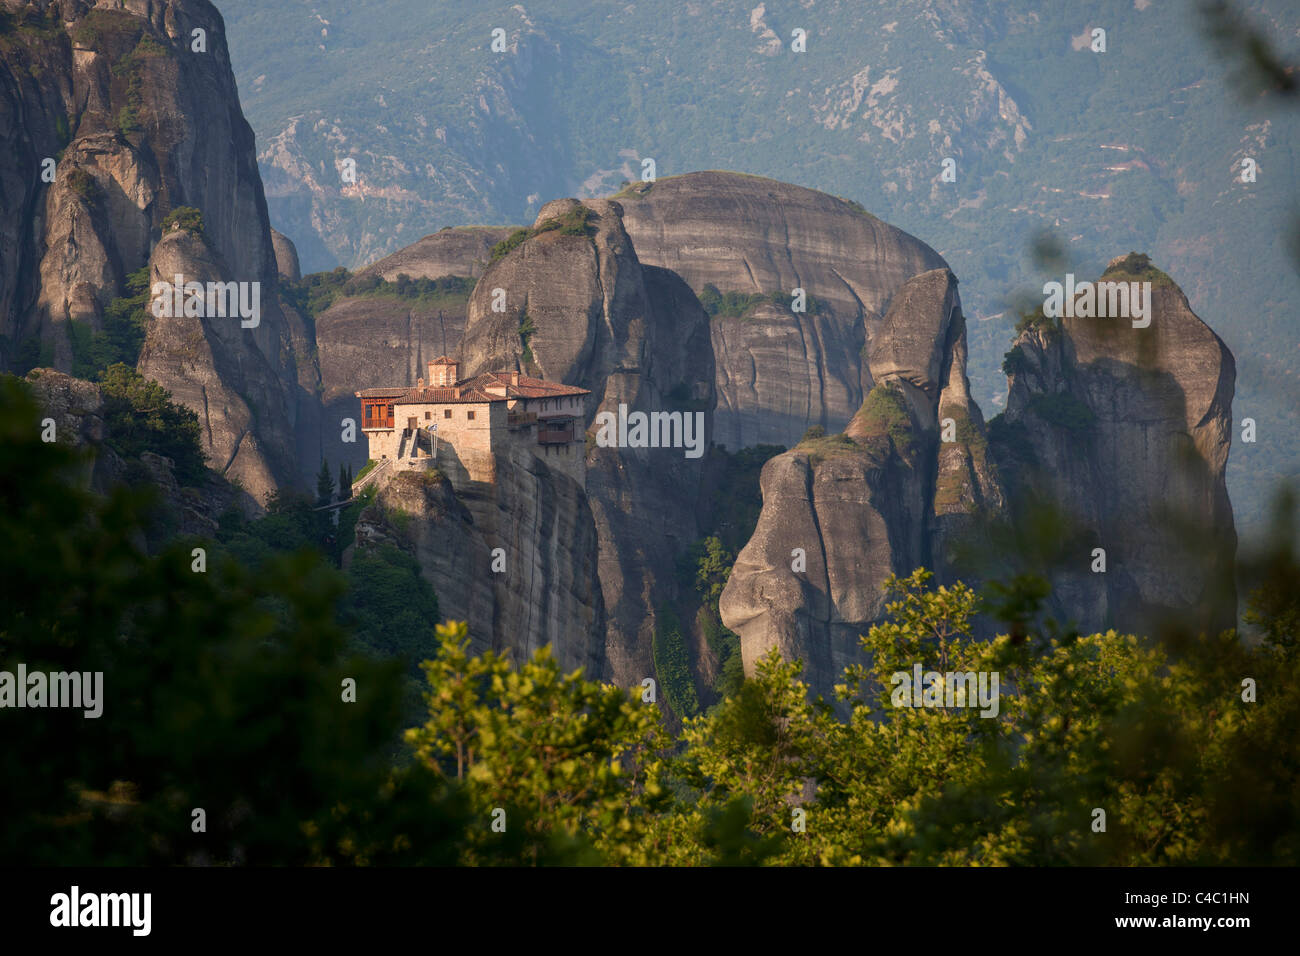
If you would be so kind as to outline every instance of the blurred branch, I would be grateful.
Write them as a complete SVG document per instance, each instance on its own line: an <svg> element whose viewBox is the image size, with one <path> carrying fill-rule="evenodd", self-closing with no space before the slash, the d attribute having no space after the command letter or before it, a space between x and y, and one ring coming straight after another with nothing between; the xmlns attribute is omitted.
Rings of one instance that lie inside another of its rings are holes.
<svg viewBox="0 0 1300 956"><path fill-rule="evenodd" d="M1239 64L1236 79L1246 95L1279 97L1294 103L1300 92L1296 67L1276 51L1272 41L1259 29L1242 15L1235 5L1227 0L1205 0L1199 6L1204 32L1221 59Z"/></svg>

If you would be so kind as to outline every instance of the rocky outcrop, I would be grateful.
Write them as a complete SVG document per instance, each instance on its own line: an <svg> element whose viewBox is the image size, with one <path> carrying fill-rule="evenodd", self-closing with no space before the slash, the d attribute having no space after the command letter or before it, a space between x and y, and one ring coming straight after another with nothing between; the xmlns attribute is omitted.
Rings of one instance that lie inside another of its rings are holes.
<svg viewBox="0 0 1300 956"><path fill-rule="evenodd" d="M144 547L157 551L172 542L176 535L211 536L217 531L219 516L233 508L247 514L256 507L255 502L212 473L199 487L182 487L176 479L173 460L146 450L136 459L124 459L114 450L107 426L104 396L100 386L45 367L30 371L25 379L46 418L53 419L55 440L74 448L85 455L81 480L94 493L108 494L114 486L124 482L147 486L154 493L142 542Z"/></svg>
<svg viewBox="0 0 1300 956"><path fill-rule="evenodd" d="M196 411L201 425L204 448L210 466L228 478L236 479L257 498L263 498L294 475L297 459L296 419L295 368L281 365L288 337L287 324L273 301L261 303L265 310L253 328L239 315L155 316L149 324L138 366L139 373L164 385L176 401ZM178 274L188 283L224 283L230 272L201 234L178 229L166 235L154 248L150 263L151 284L172 283Z"/></svg>
<svg viewBox="0 0 1300 956"><path fill-rule="evenodd" d="M590 677L605 672L605 620L597 564L598 543L592 515L582 486L549 468L533 454L497 454L495 483L474 493L456 492L449 481L436 471L401 471L381 477L375 501L360 517L355 538L360 549L388 539L414 555L439 599L440 613L447 619L468 621L474 650L510 652L518 662L549 642L564 669L582 668ZM494 571L494 550L504 551L503 563Z"/></svg>
<svg viewBox="0 0 1300 956"><path fill-rule="evenodd" d="M412 278L437 278L450 275L479 277L490 262L491 248L518 228L514 226L461 226L446 228L425 237L359 270L358 275L377 274L387 281L396 281L398 274L405 274Z"/></svg>
<svg viewBox="0 0 1300 956"><path fill-rule="evenodd" d="M938 431L933 471L923 476L928 498L928 547L921 553L943 581L954 568L959 540L974 528L975 519L1001 515L1005 506L1004 486L989 456L986 429L981 410L971 397L966 373L967 351L965 322L957 292L957 280L948 269L935 269L908 280L894 297L883 320L875 330L868 351L869 371L876 382L897 382L908 401L909 412L925 431ZM856 438L853 425L846 432Z"/></svg>
<svg viewBox="0 0 1300 956"><path fill-rule="evenodd" d="M280 277L296 282L301 279L301 273L297 251L292 241L286 236L272 228L271 237L278 273Z"/></svg>
<svg viewBox="0 0 1300 956"><path fill-rule="evenodd" d="M1003 507L1002 483L988 460L983 420L969 394L965 374L965 330L954 276L944 268L916 275L901 287L875 329L867 357L874 386L843 434L811 438L768 462L762 473L763 508L754 535L738 556L719 605L724 624L739 635L746 668L771 649L804 661L810 686L827 696L847 665L858 659L858 636L884 612L883 583L890 573L907 574L919 565L946 570L953 541L983 510Z"/></svg>
<svg viewBox="0 0 1300 956"><path fill-rule="evenodd" d="M1152 313L1149 326L1137 329L1125 318L1063 318L1057 323L1040 318L1023 329L1007 359L1010 374L1007 410L995 433L994 451L1019 500L1038 492L1054 507L1069 530L1049 570L1056 614L1087 629L1121 626L1129 630L1157 629L1188 616L1195 629L1235 626L1232 576L1237 540L1224 476L1231 438L1235 361L1223 341L1193 313L1179 287L1139 255L1113 260L1103 280L1152 282ZM1104 550L1105 571L1097 570L1096 547Z"/></svg>
<svg viewBox="0 0 1300 956"><path fill-rule="evenodd" d="M714 373L706 315L688 286L669 270L643 267L622 224L622 208L617 202L561 200L544 205L532 236L487 269L473 292L460 357L466 375L519 364L529 373L590 390L586 421L590 430L599 412L678 412L701 417L700 452L707 450L710 439ZM703 458L687 458L685 448L600 447L589 443L586 486L599 539L599 573L608 623L607 674L620 683L632 684L653 673L651 645L660 606L676 597L674 558L697 537L694 511L703 472Z"/></svg>
<svg viewBox="0 0 1300 956"><path fill-rule="evenodd" d="M772 647L807 661L811 686L826 693L855 655L857 638L884 611L880 584L887 575L928 566L942 579L954 577L960 544L976 544L984 563L960 566L963 581L986 570L1031 572L1050 579L1052 615L1089 631L1115 626L1154 633L1176 621L1208 630L1233 626L1232 569L1236 538L1223 474L1229 447L1235 366L1226 346L1192 311L1173 281L1137 256L1113 261L1104 280L1152 282L1152 317L1148 327L1135 328L1129 319L1031 318L1007 358L1010 386L1007 412L986 429L965 378L965 331L953 277L942 269L915 276L897 292L867 351L875 387L843 435L810 440L769 462L762 475L763 508L755 534L739 556L720 603L723 621L740 635L746 666ZM987 520L1010 528L1016 554L999 554L984 537Z"/></svg>
<svg viewBox="0 0 1300 956"><path fill-rule="evenodd" d="M762 443L793 445L812 424L836 431L846 425L873 384L860 356L894 293L914 274L945 266L942 259L924 243L868 214L858 206L817 191L740 173L700 172L635 185L620 193L626 227L642 262L674 271L699 295L708 284L723 292L778 294L783 301L759 304L742 316L714 318L711 330L717 377L716 440L732 449ZM789 296L795 288L803 288L811 303L805 313L790 312Z"/></svg>
<svg viewBox="0 0 1300 956"><path fill-rule="evenodd" d="M126 466L117 455L104 446L105 430L103 397L99 386L73 377L52 368L31 369L26 378L32 393L47 417L54 421L54 440L87 453L81 478L89 488L102 492L121 477Z"/></svg>
<svg viewBox="0 0 1300 956"><path fill-rule="evenodd" d="M71 370L75 359L69 323L78 321L99 332L107 303L123 293L126 275L152 261L155 275L173 281L169 269L205 271L205 278L262 285L260 327L237 337L215 332L210 323L151 328L141 371L158 379L206 421L205 443L211 466L240 479L259 498L297 477L294 451L300 404L314 402L313 388L302 394L293 330L276 304L277 265L251 134L240 109L220 15L207 0L132 0L112 7L65 0L27 4L16 32L0 40L5 69L0 71L0 127L12 131L14 176L0 191L0 219L22 225L2 256L4 363L14 366L30 342L60 369ZM153 248L167 214L186 206L202 212L203 250L182 242L160 252ZM53 183L41 179L46 168L53 168ZM196 30L206 47L196 51Z"/></svg>

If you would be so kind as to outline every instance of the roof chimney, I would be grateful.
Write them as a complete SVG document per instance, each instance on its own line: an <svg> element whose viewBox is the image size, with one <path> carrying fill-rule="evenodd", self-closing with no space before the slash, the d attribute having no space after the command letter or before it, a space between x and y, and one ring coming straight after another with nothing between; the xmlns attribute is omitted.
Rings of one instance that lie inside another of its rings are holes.
<svg viewBox="0 0 1300 956"><path fill-rule="evenodd" d="M510 375L510 384L514 386L519 386L520 372L517 370L513 370Z"/></svg>
<svg viewBox="0 0 1300 956"><path fill-rule="evenodd" d="M455 385L459 379L459 362L444 355L428 363L429 385L437 387L450 387Z"/></svg>

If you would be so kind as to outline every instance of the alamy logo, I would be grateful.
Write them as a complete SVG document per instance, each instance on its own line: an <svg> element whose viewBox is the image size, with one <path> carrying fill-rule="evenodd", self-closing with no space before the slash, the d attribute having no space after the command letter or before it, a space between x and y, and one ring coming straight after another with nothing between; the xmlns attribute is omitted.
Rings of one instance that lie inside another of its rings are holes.
<svg viewBox="0 0 1300 956"><path fill-rule="evenodd" d="M162 281L154 283L151 289L153 315L158 318L240 317L242 328L256 328L260 322L260 282L185 282L183 275L177 274L172 283Z"/></svg>
<svg viewBox="0 0 1300 956"><path fill-rule="evenodd" d="M1068 273L1065 284L1051 280L1042 287L1045 298L1043 313L1050 318L1073 317L1084 318L1131 318L1133 328L1146 328L1151 322L1151 282L1116 282L1102 281L1095 283L1086 281L1076 284L1074 274Z"/></svg>
<svg viewBox="0 0 1300 956"><path fill-rule="evenodd" d="M131 927L135 936L148 936L151 931L151 893L81 893L78 886L73 885L68 893L56 893L51 898L50 925L56 927Z"/></svg>
<svg viewBox="0 0 1300 956"><path fill-rule="evenodd" d="M79 708L84 710L83 717L93 719L101 716L103 708L103 672L28 672L25 664L18 664L16 673L0 670L0 708Z"/></svg>
<svg viewBox="0 0 1300 956"><path fill-rule="evenodd" d="M642 411L628 412L627 404L619 404L617 414L604 410L595 416L596 433L595 442L600 447L657 448L685 448L685 458L700 458L703 454L705 422L703 412L684 413L679 411L646 413Z"/></svg>
<svg viewBox="0 0 1300 956"><path fill-rule="evenodd" d="M980 717L997 717L1000 709L1000 672L922 672L921 663L915 663L912 672L898 671L891 676L892 691L891 702L896 707L958 708L981 707Z"/></svg>

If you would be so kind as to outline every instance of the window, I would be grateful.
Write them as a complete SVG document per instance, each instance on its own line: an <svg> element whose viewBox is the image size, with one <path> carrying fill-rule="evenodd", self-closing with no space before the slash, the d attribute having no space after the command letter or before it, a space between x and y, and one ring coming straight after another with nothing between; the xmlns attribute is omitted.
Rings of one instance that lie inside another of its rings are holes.
<svg viewBox="0 0 1300 956"><path fill-rule="evenodd" d="M424 419L426 420L430 420L432 416L432 415L431 411L426 411L424 414Z"/></svg>
<svg viewBox="0 0 1300 956"><path fill-rule="evenodd" d="M444 419L450 419L452 416L452 410L449 408L443 410L443 415Z"/></svg>
<svg viewBox="0 0 1300 956"><path fill-rule="evenodd" d="M467 420L471 421L475 420L475 411L470 409L467 413Z"/></svg>

